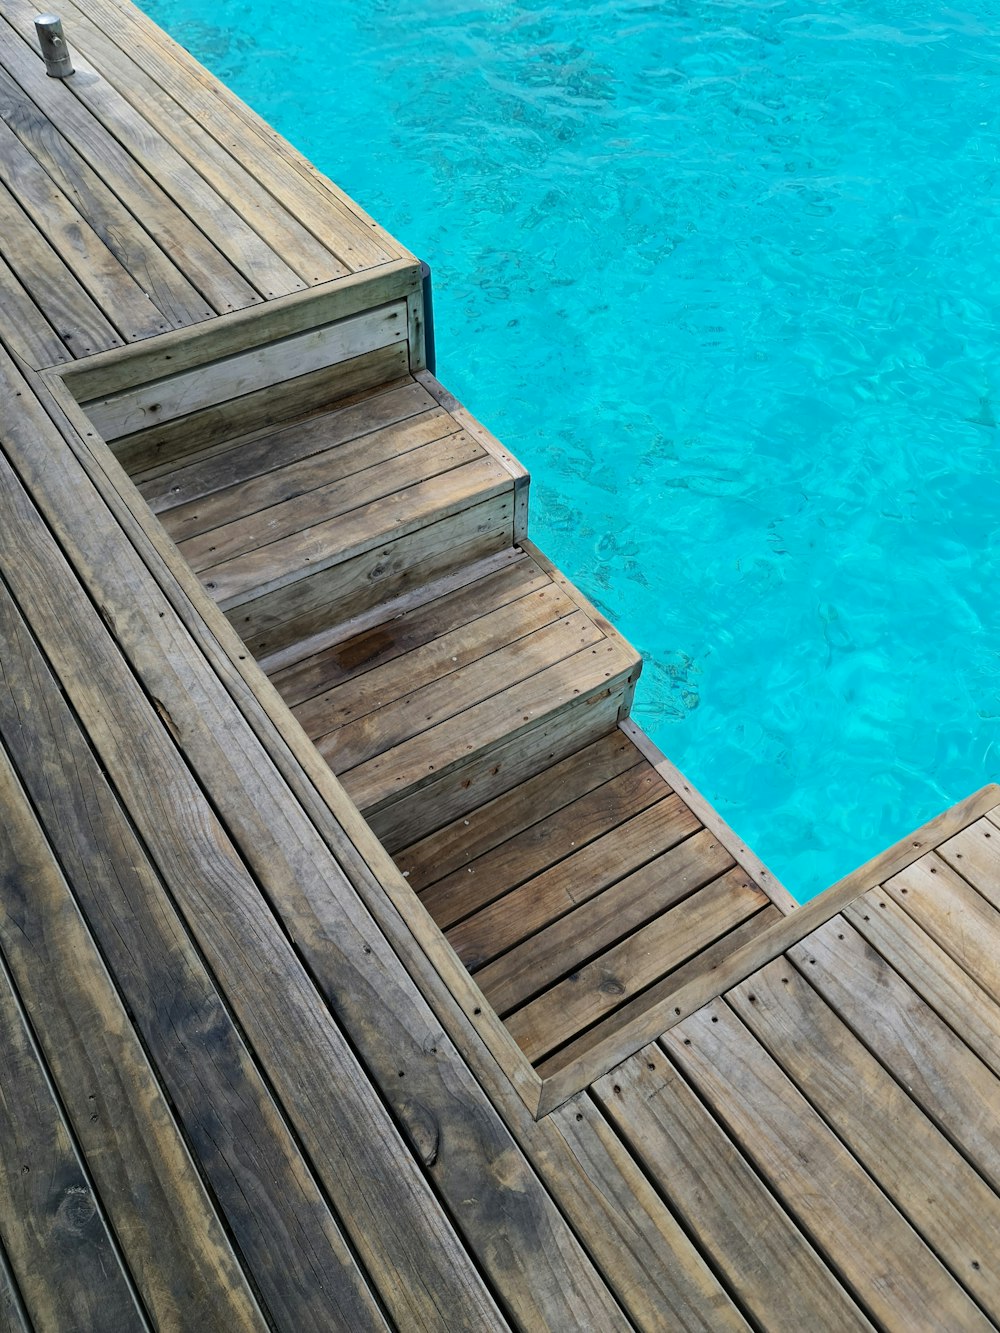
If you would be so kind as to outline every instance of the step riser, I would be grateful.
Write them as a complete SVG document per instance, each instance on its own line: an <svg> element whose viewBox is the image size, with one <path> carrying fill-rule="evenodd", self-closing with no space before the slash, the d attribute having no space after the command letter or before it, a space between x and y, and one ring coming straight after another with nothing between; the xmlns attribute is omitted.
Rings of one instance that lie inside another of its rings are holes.
<svg viewBox="0 0 1000 1333"><path fill-rule="evenodd" d="M226 608L227 617L258 659L367 612L405 593L511 546L514 495L509 491L436 522L271 592Z"/></svg>
<svg viewBox="0 0 1000 1333"><path fill-rule="evenodd" d="M528 779L606 733L628 712L638 670L610 681L605 689L577 698L554 717L543 718L532 728L469 756L465 762L439 778L388 802L361 811L390 853L399 850ZM350 795L350 774L344 784Z"/></svg>

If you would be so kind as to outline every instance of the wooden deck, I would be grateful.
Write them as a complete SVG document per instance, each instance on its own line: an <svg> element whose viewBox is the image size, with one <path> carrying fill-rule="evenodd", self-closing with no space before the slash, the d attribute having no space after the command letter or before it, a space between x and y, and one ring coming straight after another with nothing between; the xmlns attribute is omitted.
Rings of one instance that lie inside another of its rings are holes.
<svg viewBox="0 0 1000 1333"><path fill-rule="evenodd" d="M982 791L802 909L627 717L641 662L631 648L528 539L528 476L427 371L419 265L124 0L78 0L61 11L79 72L65 84L45 77L21 0L0 0L0 1009L0 1329L171 1329L977 1329L1000 1321L1000 788Z"/></svg>

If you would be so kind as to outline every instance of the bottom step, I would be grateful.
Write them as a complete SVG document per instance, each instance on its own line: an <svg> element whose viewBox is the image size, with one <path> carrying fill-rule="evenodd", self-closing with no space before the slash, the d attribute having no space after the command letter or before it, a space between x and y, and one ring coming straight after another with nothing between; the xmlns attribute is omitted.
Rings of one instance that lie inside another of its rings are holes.
<svg viewBox="0 0 1000 1333"><path fill-rule="evenodd" d="M396 862L521 1048L543 1077L586 1054L593 1045L756 934L780 915L767 892L705 825L623 730L617 728L516 787L397 853Z"/></svg>

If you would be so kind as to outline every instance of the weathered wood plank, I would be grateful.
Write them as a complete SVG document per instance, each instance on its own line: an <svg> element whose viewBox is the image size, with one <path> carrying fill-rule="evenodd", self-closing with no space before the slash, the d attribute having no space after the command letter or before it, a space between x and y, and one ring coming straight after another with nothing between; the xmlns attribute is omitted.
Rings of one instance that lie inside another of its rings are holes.
<svg viewBox="0 0 1000 1333"><path fill-rule="evenodd" d="M869 1322L807 1238L660 1049L651 1045L595 1084L594 1094L610 1121L666 1197L739 1306L746 1310L757 1326L779 1333L799 1333L805 1328L840 1333L850 1329L871 1329Z"/></svg>
<svg viewBox="0 0 1000 1333"><path fill-rule="evenodd" d="M553 666L603 640L603 634L570 606L570 612L511 642L501 639L501 646L397 698L337 726L340 717L327 718L321 706L317 711L312 731L319 749L336 773L352 770L393 748L399 750L415 738L493 701L503 707L503 694Z"/></svg>
<svg viewBox="0 0 1000 1333"><path fill-rule="evenodd" d="M4 1247L30 1320L41 1329L83 1328L113 1333L143 1330L147 1327L91 1184L80 1164L69 1130L52 1095L43 1063L34 1045L6 965L0 955L0 1164L0 1210ZM0 837L3 855L9 848L7 826ZM4 869L2 883L7 888L9 871ZM94 1280L95 1269L101 1274L100 1282Z"/></svg>
<svg viewBox="0 0 1000 1333"><path fill-rule="evenodd" d="M7 124L56 185L75 205L110 251L150 297L171 328L178 328L211 318L213 310L171 259L35 103L30 100L4 69L0 68L0 118Z"/></svg>
<svg viewBox="0 0 1000 1333"><path fill-rule="evenodd" d="M1000 910L1000 833L994 819L983 818L970 825L939 846L938 853L956 872L969 881L978 893L994 908Z"/></svg>
<svg viewBox="0 0 1000 1333"><path fill-rule="evenodd" d="M119 199L152 235L159 246L170 254L184 255L184 274L217 312L242 307L261 301L256 290L165 193L154 177L140 165L63 81L48 79L33 46L23 42L7 42L0 53L0 64Z"/></svg>
<svg viewBox="0 0 1000 1333"><path fill-rule="evenodd" d="M551 1118L576 1171L564 1170L564 1176L583 1197L583 1205L604 1230L606 1238L597 1256L604 1270L627 1295L626 1303L639 1327L648 1330L702 1330L706 1333L749 1329L745 1319L708 1264L652 1186L623 1140L589 1097L581 1095Z"/></svg>
<svg viewBox="0 0 1000 1333"><path fill-rule="evenodd" d="M97 430L107 441L187 415L313 372L405 339L402 301L357 315L207 364L82 404Z"/></svg>
<svg viewBox="0 0 1000 1333"><path fill-rule="evenodd" d="M916 940L908 951L909 965L904 975L919 990L925 970L933 970L930 964L934 954L942 952L954 961L953 968L973 979L995 1002L1000 1003L1000 913L938 855L930 854L899 875L887 880L882 889L866 896L864 919L889 913L889 920L897 920L900 907L919 927ZM972 1004L973 991L968 993L969 1016L986 1007L981 999ZM861 932L871 938L868 926Z"/></svg>
<svg viewBox="0 0 1000 1333"><path fill-rule="evenodd" d="M938 1328L987 1329L991 1324L891 1202L728 1007L717 999L667 1033L663 1040L669 1054L692 1081L741 1148L756 1165L844 1284L860 1298L877 1321L895 1327L924 1327L929 1309Z"/></svg>
<svg viewBox="0 0 1000 1333"><path fill-rule="evenodd" d="M994 1115L984 1115L984 1108L1000 1106L1000 1081L951 1029L861 937L843 918L835 918L792 949L789 955L811 983L943 1131L996 1190L1000 1190L1000 1135Z"/></svg>
<svg viewBox="0 0 1000 1333"><path fill-rule="evenodd" d="M668 909L506 1018L508 1029L533 1064L592 1025L731 930L770 901L739 867L701 887L674 907Z"/></svg>
<svg viewBox="0 0 1000 1333"><path fill-rule="evenodd" d="M495 883L492 861L486 862L489 873L483 890L474 885L458 898L464 881L446 880L422 898L432 916L447 929L453 917L469 917L447 933L453 949L472 968L478 968L606 890L699 829L696 819L676 795L664 793L665 787L658 774L641 767L622 775L607 793L602 788L593 794L598 811L620 815L604 829L597 825L596 836L588 840L588 824L584 820L579 839L574 836L572 808L556 821L552 865L545 866L495 902L487 902L473 916L468 916ZM505 875L495 887L503 888ZM532 860L541 861L541 851Z"/></svg>
<svg viewBox="0 0 1000 1333"><path fill-rule="evenodd" d="M669 849L638 871L579 904L475 974L477 981L502 1015L578 968L600 950L609 948L638 927L662 913L733 866L728 852L704 829L681 841L677 835L678 823L666 822ZM581 895L592 890L590 882L581 881Z"/></svg>
<svg viewBox="0 0 1000 1333"><path fill-rule="evenodd" d="M230 608L226 615L256 657L264 657L307 639L331 625L337 625L421 584L509 547L511 507L506 496L460 510L420 530L418 543L408 535L364 551L321 572Z"/></svg>
<svg viewBox="0 0 1000 1333"><path fill-rule="evenodd" d="M4 341L19 355L36 368L56 365L69 359L70 355L53 325L49 323L16 276L0 254L0 302L7 315L2 335Z"/></svg>
<svg viewBox="0 0 1000 1333"><path fill-rule="evenodd" d="M634 658L616 642L604 639L536 673L493 699L487 699L347 771L338 773L346 789L362 810L377 808L398 798L402 792L421 787L464 765L471 756L519 736L524 753L538 752L529 737L541 721L558 713L585 710L588 698L601 694L627 677L635 670ZM317 747L325 755L323 737Z"/></svg>
<svg viewBox="0 0 1000 1333"><path fill-rule="evenodd" d="M416 1330L475 1319L484 1328L504 1327L492 1300L364 1074L234 846L209 807L189 769L166 738L151 706L95 615L83 615L72 577L4 461L0 467L0 559L7 561L15 597L33 602L33 626L105 765L115 773L118 790L228 1002L252 1044L326 1191L336 1200L343 1224L394 1320ZM281 844L286 818L260 831L261 845L252 851L286 865L296 849ZM105 529L104 542L110 564L129 563L129 553L116 550ZM45 497L51 505L55 488L50 456ZM130 739L142 735L143 749L137 753ZM172 659L169 671L183 667Z"/></svg>
<svg viewBox="0 0 1000 1333"><path fill-rule="evenodd" d="M280 499L257 513L252 509L240 518L235 495L229 520L185 540L177 532L173 515L164 515L164 527L177 542L180 552L194 570L199 573L268 547L286 538L295 538L322 524L327 525L379 500L392 499L395 509L405 511L408 489L421 483L429 490L434 478L483 459L482 450L464 433L447 433L429 442L390 456L385 462L338 479L336 465L330 468L335 477L290 498ZM373 510L374 518L383 510Z"/></svg>
<svg viewBox="0 0 1000 1333"><path fill-rule="evenodd" d="M0 735L16 764L133 1018L270 1315L283 1327L321 1331L333 1324L375 1330L385 1325L301 1153L198 954L29 634L6 600L0 606L0 643L5 670L0 698ZM184 1279L181 1292L167 1294L188 1325L212 1327L258 1327L251 1301L229 1272L236 1262L191 1170L184 1149L171 1142L172 1121L123 1019L115 1017L113 1004L98 1033L76 1033L110 1068L95 1070L94 1084L100 1088L100 1121L89 1123L93 1102L86 1103L80 1136L97 1153L105 1178L122 1159L126 1176L145 1166L156 1182L131 1181L112 1202L120 1236L143 1242L137 1221L148 1230L143 1259L154 1280ZM94 950L66 899L60 906L54 885L45 915L37 924L36 957L43 956L49 935L63 952L33 983L63 988ZM19 915L23 928L42 907L33 893ZM84 999L67 991L70 1016L85 1009ZM39 896L46 881L37 869L29 879ZM147 1200L137 1220L131 1215L137 1194ZM136 1111L151 1106L154 1122L148 1126ZM125 1094L125 1075L131 1071L134 1096Z"/></svg>
<svg viewBox="0 0 1000 1333"><path fill-rule="evenodd" d="M417 386L405 385L386 392L375 392L348 407L338 407L254 438L186 464L172 472L136 485L155 514L169 515L169 530L175 541L230 520L237 497L244 513L253 512L310 488L317 471L324 481L346 476L386 460L399 445L415 447L452 432L452 428L440 429L446 420L441 412L425 410Z"/></svg>
<svg viewBox="0 0 1000 1333"><path fill-rule="evenodd" d="M302 754L310 768L302 769L286 747L241 675L240 646L152 520L146 531L110 485L106 496L130 531L131 545L111 535L91 506L85 517L79 511L81 475L64 450L39 458L39 423L35 422L19 460L60 527L61 536L101 606L131 608L117 632L148 688L184 732L186 753L295 939L329 1003L335 1006L394 1113L426 1163L441 1198L518 1323L525 1326L625 1328L626 1322L607 1287L514 1143L476 1078L486 1078L526 1116L508 1081L488 1061L473 1075L363 906L354 890L341 881L329 850L334 847L363 884L367 898L424 983L435 985L424 954L410 945L412 927L402 922L384 891L363 878L369 874L331 812L334 807L352 822L352 837L371 838L310 746ZM100 466L58 415L68 444L97 476L114 462L103 450ZM441 1009L454 1033L464 1040L471 1022L488 1030L488 1016L458 1020L451 1000ZM346 1113L342 1105L316 1117L323 1134ZM138 561L137 547L164 581L161 592ZM280 709L280 701L255 669L249 679ZM212 665L190 650L192 634ZM290 800L286 781L295 782L297 801ZM222 654L215 633L228 645ZM293 727L295 744L305 740Z"/></svg>
<svg viewBox="0 0 1000 1333"><path fill-rule="evenodd" d="M46 238L53 250L73 272L75 278L122 337L130 341L153 336L169 329L170 325L135 280L92 228L88 220L54 182L5 122L0 119L0 177L39 233ZM16 237L4 237L16 243Z"/></svg>
<svg viewBox="0 0 1000 1333"><path fill-rule="evenodd" d="M439 598L402 611L396 605L388 607L386 615L352 634L349 627L326 647L268 675L291 709L301 718L308 718L305 705L328 692L336 691L338 700L358 697L352 708L361 709L371 682L378 678L380 691L392 691L388 698L399 697L402 663L406 662L406 680L419 684L433 678L454 655L450 651L480 618L500 616L514 603L524 604L531 595L547 588L547 581L516 555L503 566L462 584Z"/></svg>
<svg viewBox="0 0 1000 1333"><path fill-rule="evenodd" d="M263 1331L266 1326L128 1018L6 754L0 751L0 796L5 814L5 838L0 849L0 943L105 1213L151 1320L161 1327L172 1322ZM5 672L27 671L25 636L4 592L2 612ZM58 767L50 767L41 781L56 818L66 818L67 791ZM32 674L37 682L45 667L36 661Z"/></svg>
<svg viewBox="0 0 1000 1333"><path fill-rule="evenodd" d="M234 442L257 431L285 425L326 409L339 400L376 387L405 374L407 365L406 345L397 342L317 370L171 421L116 439L111 447L124 468L139 481L169 473L195 456L204 458L217 451L227 450Z"/></svg>
<svg viewBox="0 0 1000 1333"><path fill-rule="evenodd" d="M190 164L207 183L255 231L280 260L308 284L317 284L343 276L348 269L286 210L280 199L264 190L255 177L239 165L228 150L217 142L185 107L168 94L137 63L134 48L125 50L111 40L70 0L63 19L73 27L74 49L80 52L168 145Z"/></svg>
<svg viewBox="0 0 1000 1333"><path fill-rule="evenodd" d="M0 1244L0 1333L33 1333L13 1274L6 1253Z"/></svg>
<svg viewBox="0 0 1000 1333"><path fill-rule="evenodd" d="M512 829L519 830L518 842L552 816L638 765L638 757L629 742L619 735L609 734L514 789L479 808L463 819L400 852L396 859L413 889L418 893L494 853L506 843ZM544 836L537 839L544 845Z"/></svg>
<svg viewBox="0 0 1000 1333"><path fill-rule="evenodd" d="M110 322L24 212L8 189L0 182L0 233L4 238L6 252L18 280L57 332L60 339L78 357L121 345L122 339Z"/></svg>
<svg viewBox="0 0 1000 1333"><path fill-rule="evenodd" d="M995 1319L1000 1313L1000 1257L995 1240L1000 1231L1000 1199L882 1066L786 960L775 960L727 995L725 999L966 1290Z"/></svg>
<svg viewBox="0 0 1000 1333"><path fill-rule="evenodd" d="M693 977L698 977L723 965L727 957L781 918L783 914L772 904L754 915L636 997L608 1016L596 1027L576 1038L560 1051L540 1063L536 1070L545 1083L539 1107L542 1112L561 1105L567 1098L607 1071L607 1065L595 1065L593 1054L604 1042L617 1036L640 1018L647 1009L662 1002Z"/></svg>

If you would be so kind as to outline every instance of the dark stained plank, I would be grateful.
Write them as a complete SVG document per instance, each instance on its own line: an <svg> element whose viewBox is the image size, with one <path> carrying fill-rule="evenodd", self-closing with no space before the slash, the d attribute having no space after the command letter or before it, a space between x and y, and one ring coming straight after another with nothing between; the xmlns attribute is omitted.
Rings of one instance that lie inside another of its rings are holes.
<svg viewBox="0 0 1000 1333"><path fill-rule="evenodd" d="M1000 965L1000 916L941 860L930 855L844 911L847 918L858 931L978 1055L996 1074L1000 1074L1000 1005L997 1000Z"/></svg>
<svg viewBox="0 0 1000 1333"><path fill-rule="evenodd" d="M0 230L11 266L20 282L74 355L83 356L122 345L122 340L110 322L24 212L13 195L0 182Z"/></svg>
<svg viewBox="0 0 1000 1333"><path fill-rule="evenodd" d="M505 1019L510 1032L533 1064L596 1023L625 1002L726 934L770 902L739 867L701 887L674 907L665 910L624 939L566 977Z"/></svg>
<svg viewBox="0 0 1000 1333"><path fill-rule="evenodd" d="M639 764L633 747L622 735L611 732L598 740L443 829L397 853L396 860L417 893L489 855L508 840L511 830L521 830L518 841L549 817Z"/></svg>
<svg viewBox="0 0 1000 1333"><path fill-rule="evenodd" d="M162 1326L176 1319L189 1324L263 1330L266 1325L189 1156L187 1148L58 865L6 755L0 753L0 791L8 835L0 852L3 893L0 944L64 1107L67 1119L142 1300L154 1323ZM63 813L65 793L55 766L47 770L49 797ZM3 653L6 671L22 666L17 653ZM10 608L4 606L5 631Z"/></svg>
<svg viewBox="0 0 1000 1333"><path fill-rule="evenodd" d="M22 1301L32 1322L42 1329L83 1328L115 1333L147 1328L89 1179L82 1168L69 1131L53 1096L6 965L0 956L0 1159L0 1222L4 1245ZM7 853L9 833L6 826L0 836L0 855ZM11 873L7 866L0 873L0 883L6 889Z"/></svg>
<svg viewBox="0 0 1000 1333"><path fill-rule="evenodd" d="M585 1195L585 1206L606 1235L599 1257L605 1271L626 1295L626 1305L642 1329L686 1330L719 1333L723 1330L747 1330L750 1326L721 1282L652 1185L622 1139L589 1096L581 1096L552 1114L551 1121L577 1170L563 1169L563 1176Z"/></svg>
<svg viewBox="0 0 1000 1333"><path fill-rule="evenodd" d="M1000 1135L994 1115L984 1115L984 1108L1000 1106L1000 1081L916 992L841 918L834 918L789 952L792 959L819 992L989 1182L1000 1191Z"/></svg>
<svg viewBox="0 0 1000 1333"><path fill-rule="evenodd" d="M262 1298L280 1327L321 1330L337 1325L376 1330L385 1326L324 1199L210 977L35 645L5 594L0 606L0 642L4 673L0 695L0 735L17 765L121 991ZM233 1257L214 1215L186 1179L170 1137L166 1107L150 1127L132 1109L160 1101L134 1052L129 1053L126 1024L112 1015L103 1027L121 1034L94 1081L101 1089L100 1133L114 1141L98 1144L107 1173L124 1157L125 1170L151 1165L157 1189L142 1181L123 1191L127 1214L118 1234L137 1231L130 1200L139 1192L148 1201L137 1218L151 1230L146 1249L152 1277L174 1274L184 1279L184 1291L168 1294L191 1326L257 1327L229 1272ZM39 954L49 935L82 969L90 946L67 901L60 904L53 886L54 903L37 923ZM57 956L45 975L55 984L75 973ZM137 1086L131 1098L121 1086L127 1069ZM175 1177L176 1203L164 1189L171 1174ZM83 1003L68 996L71 1015ZM53 928L61 909L62 934Z"/></svg>
<svg viewBox="0 0 1000 1333"><path fill-rule="evenodd" d="M434 882L420 897L442 929L446 929L566 859L579 856L584 848L670 795L669 789L648 765L636 764L520 832L516 826L506 826L507 840ZM535 786L566 792L556 773L549 768ZM635 756L617 744L612 751L624 763ZM571 758L558 767L574 774ZM407 864L408 852L401 859L401 864ZM587 765L592 780L596 776Z"/></svg>
<svg viewBox="0 0 1000 1333"><path fill-rule="evenodd" d="M31 1333L31 1327L3 1246L0 1243L0 1333Z"/></svg>
<svg viewBox="0 0 1000 1333"><path fill-rule="evenodd" d="M210 318L214 312L171 259L164 253L135 218L34 102L30 100L4 69L0 68L0 116L57 186L72 201L110 251L150 297L170 327L178 327Z"/></svg>
<svg viewBox="0 0 1000 1333"><path fill-rule="evenodd" d="M693 977L701 976L720 967L731 954L781 918L781 911L774 905L764 908L710 945L642 993L606 1017L594 1028L571 1041L566 1047L537 1065L538 1075L546 1080L546 1094L554 1099L552 1105L560 1105L564 1098L591 1081L592 1077L606 1070L606 1065L594 1066L593 1053L604 1041L612 1039L638 1020L649 1007L661 1003Z"/></svg>
<svg viewBox="0 0 1000 1333"><path fill-rule="evenodd" d="M358 897L357 880L374 910L386 913L387 895L372 884L337 819L358 819L312 751L308 778L293 762L237 667L239 647L154 524L146 534L111 486L106 497L132 538L126 543L98 504L80 512L81 462L101 476L92 456L50 402L70 449L49 447L43 421L30 405L7 441L97 600L115 620L118 638L149 691L184 735L185 753L312 970L328 1005L333 1005L471 1251L517 1322L526 1326L623 1328L627 1325L613 1296L445 1032ZM315 1159L329 1152L329 1139L355 1114L340 1088L333 1102L315 1107L299 1087L293 1100L305 1107L298 1126ZM481 1327L483 1310L461 1277L454 1287L464 1318ZM424 1280L434 1282L433 1268L447 1262L435 1240L420 1246ZM297 1010L269 1070L300 1042L303 1011ZM383 925L404 948L408 932L389 909ZM164 582L162 590L151 581L135 547L140 548ZM359 878L349 884L331 855L331 847ZM316 1073L308 1063L298 1070L310 1095ZM467 1035L466 1021L448 1013L449 1031ZM72 647L56 656L68 668L75 657ZM248 1030L255 1033L260 1016L250 1006ZM256 672L247 679L269 698ZM260 983L274 990L265 964ZM119 690L113 686L106 696L118 703ZM233 971L224 956L219 974ZM274 1001L261 998L261 1013ZM411 965L422 967L418 950Z"/></svg>
<svg viewBox="0 0 1000 1333"><path fill-rule="evenodd" d="M668 849L601 893L584 876L578 882L580 899L571 909L478 972L477 980L500 1013L507 1012L605 947L610 946L643 923L662 912L733 866L728 852L705 830L691 834L694 817L679 801L677 810L662 809L663 827L661 839ZM464 928L459 927L448 935L449 941Z"/></svg>
<svg viewBox="0 0 1000 1333"><path fill-rule="evenodd" d="M238 309L261 300L256 291L165 192L62 81L47 78L42 62L28 44L20 41L6 41L0 51L0 63L27 97L31 99L134 216L140 217L158 245L170 255L183 255L185 275L216 311Z"/></svg>
<svg viewBox="0 0 1000 1333"><path fill-rule="evenodd" d="M785 960L775 960L727 995L726 1000L957 1279L991 1317L1000 1318L1000 1199L882 1066L851 1033L795 968Z"/></svg>
<svg viewBox="0 0 1000 1333"><path fill-rule="evenodd" d="M35 227L73 272L76 279L126 341L134 341L166 331L171 326L73 203L53 181L6 123L0 121L0 177Z"/></svg>
<svg viewBox="0 0 1000 1333"><path fill-rule="evenodd" d="M666 1049L822 1253L835 1274L860 1298L877 1321L898 1328L921 1328L930 1309L939 1328L986 1329L992 1325L901 1214L741 1022L721 1000L715 1000L671 1030L663 1039Z"/></svg>
<svg viewBox="0 0 1000 1333"><path fill-rule="evenodd" d="M419 411L380 427L372 421L389 415L390 405L398 412L412 405L409 393L399 391L368 399L347 409L336 409L280 429L252 443L243 441L225 452L187 466L140 489L176 542L228 523L235 516L246 516L317 487L372 467L409 448L431 443L457 431L444 414Z"/></svg>
<svg viewBox="0 0 1000 1333"><path fill-rule="evenodd" d="M774 1333L802 1333L803 1328L838 1333L872 1326L822 1257L660 1049L651 1045L595 1084L593 1092L615 1129L672 1205L688 1233L711 1262L735 1300L760 1327Z"/></svg>
<svg viewBox="0 0 1000 1333"><path fill-rule="evenodd" d="M678 798L672 795L652 769L636 766L581 801L579 834L576 827L577 804L560 811L539 826L540 837L531 837L522 857L519 848L500 848L498 857L484 857L484 867L475 869L480 881L466 886L458 871L420 898L443 929L464 916L469 918L447 932L453 949L471 968L478 968L603 892L699 829L696 818ZM494 887L498 895L511 877L511 861L516 875L514 888L494 903L487 900Z"/></svg>

